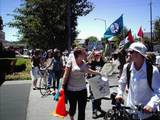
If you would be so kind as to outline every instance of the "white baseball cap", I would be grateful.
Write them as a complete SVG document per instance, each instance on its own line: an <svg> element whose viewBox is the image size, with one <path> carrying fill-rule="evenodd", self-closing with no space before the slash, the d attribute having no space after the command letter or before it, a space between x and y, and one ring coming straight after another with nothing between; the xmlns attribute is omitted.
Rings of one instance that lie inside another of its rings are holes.
<svg viewBox="0 0 160 120"><path fill-rule="evenodd" d="M143 43L139 42L135 42L131 44L128 50L129 51L135 51L139 53L143 56L146 57L147 48L146 47Z"/></svg>

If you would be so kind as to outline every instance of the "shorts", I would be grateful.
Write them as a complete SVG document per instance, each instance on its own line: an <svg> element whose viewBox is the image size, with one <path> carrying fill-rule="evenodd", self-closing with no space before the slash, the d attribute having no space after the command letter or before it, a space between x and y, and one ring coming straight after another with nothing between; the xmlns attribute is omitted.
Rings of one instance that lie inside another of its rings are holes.
<svg viewBox="0 0 160 120"><path fill-rule="evenodd" d="M31 78L33 81L38 79L39 77L40 79L40 72L38 67L33 67L31 71L30 70Z"/></svg>

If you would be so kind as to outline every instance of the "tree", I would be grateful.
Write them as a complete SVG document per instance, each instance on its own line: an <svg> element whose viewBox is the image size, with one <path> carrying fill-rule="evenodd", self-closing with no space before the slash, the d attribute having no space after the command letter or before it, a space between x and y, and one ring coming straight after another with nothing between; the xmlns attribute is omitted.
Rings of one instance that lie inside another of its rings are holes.
<svg viewBox="0 0 160 120"><path fill-rule="evenodd" d="M159 18L155 20L154 25L154 30L155 40L154 41L158 43L160 43L160 16Z"/></svg>
<svg viewBox="0 0 160 120"><path fill-rule="evenodd" d="M92 42L96 42L98 39L96 38L98 37L92 36L89 37L85 40L87 41L90 42L88 41Z"/></svg>
<svg viewBox="0 0 160 120"><path fill-rule="evenodd" d="M33 47L34 48L42 48L44 49L55 48L55 47L60 49L63 50L67 48L67 40L68 38L67 33L68 29L67 22L67 0L24 0L20 7L15 10L15 14L11 14L14 18L14 20L9 23L9 26L18 28L19 31L18 31L21 36L21 41L24 41L28 43L28 45ZM76 30L77 22L77 17L80 16L84 16L86 15L94 9L93 4L89 2L86 0L72 0L71 5L71 27L72 39L71 43L74 43L73 42L76 37L78 33Z"/></svg>
<svg viewBox="0 0 160 120"><path fill-rule="evenodd" d="M3 23L2 16L0 16L0 31L3 30Z"/></svg>

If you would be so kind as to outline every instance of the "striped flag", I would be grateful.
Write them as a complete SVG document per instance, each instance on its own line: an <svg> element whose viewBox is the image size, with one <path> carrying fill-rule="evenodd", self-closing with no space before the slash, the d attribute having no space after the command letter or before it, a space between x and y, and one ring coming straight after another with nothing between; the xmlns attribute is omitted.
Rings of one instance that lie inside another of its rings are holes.
<svg viewBox="0 0 160 120"><path fill-rule="evenodd" d="M130 44L134 42L134 39L132 35L131 30L129 30L126 38L120 42L119 47L123 47L127 49L130 45Z"/></svg>

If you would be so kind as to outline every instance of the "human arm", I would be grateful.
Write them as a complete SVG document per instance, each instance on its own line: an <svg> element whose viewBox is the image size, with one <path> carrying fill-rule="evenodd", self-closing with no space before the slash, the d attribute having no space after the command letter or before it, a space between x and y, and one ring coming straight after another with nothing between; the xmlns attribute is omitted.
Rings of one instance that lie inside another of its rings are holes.
<svg viewBox="0 0 160 120"><path fill-rule="evenodd" d="M31 64L33 62L34 56L32 56L31 59Z"/></svg>
<svg viewBox="0 0 160 120"><path fill-rule="evenodd" d="M156 110L160 100L160 74L158 70L154 65L153 67L153 71L152 82L152 86L153 90L152 93L153 91L151 99L149 101L144 108L146 111L151 112Z"/></svg>
<svg viewBox="0 0 160 120"><path fill-rule="evenodd" d="M54 58L49 58L46 60L46 64L45 69L53 69L54 63Z"/></svg>
<svg viewBox="0 0 160 120"><path fill-rule="evenodd" d="M118 87L118 93L116 97L117 101L119 99L123 99L123 95L126 88L127 82L127 71L126 73L128 64L125 64L123 68L123 70L120 78L118 82L119 86Z"/></svg>
<svg viewBox="0 0 160 120"><path fill-rule="evenodd" d="M89 68L88 68L86 72L89 74L100 75L101 75L101 73L97 71L93 70Z"/></svg>
<svg viewBox="0 0 160 120"><path fill-rule="evenodd" d="M87 57L88 64L89 63L91 63L94 56L94 49Z"/></svg>
<svg viewBox="0 0 160 120"><path fill-rule="evenodd" d="M72 60L69 60L66 65L62 79L62 89L64 89L69 79L71 73L72 65Z"/></svg>
<svg viewBox="0 0 160 120"><path fill-rule="evenodd" d="M62 79L62 88L64 89L66 84L67 84L70 74L71 70L71 67L65 67L65 69Z"/></svg>

